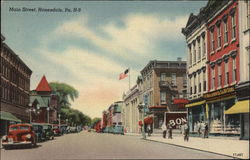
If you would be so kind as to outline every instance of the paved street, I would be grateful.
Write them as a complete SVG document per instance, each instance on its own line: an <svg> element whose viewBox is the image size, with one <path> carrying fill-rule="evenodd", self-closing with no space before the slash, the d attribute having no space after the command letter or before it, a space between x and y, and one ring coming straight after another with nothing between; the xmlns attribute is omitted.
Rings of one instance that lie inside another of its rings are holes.
<svg viewBox="0 0 250 160"><path fill-rule="evenodd" d="M59 137L56 137L55 140L47 141L43 143L39 143L38 148L20 149L15 149L7 150L1 149L1 160L17 160L54 159L192 159L228 159L229 157L189 149L170 145L156 142L142 140L137 136L127 136L107 134L90 133L86 132L80 132L82 133L70 134Z"/></svg>

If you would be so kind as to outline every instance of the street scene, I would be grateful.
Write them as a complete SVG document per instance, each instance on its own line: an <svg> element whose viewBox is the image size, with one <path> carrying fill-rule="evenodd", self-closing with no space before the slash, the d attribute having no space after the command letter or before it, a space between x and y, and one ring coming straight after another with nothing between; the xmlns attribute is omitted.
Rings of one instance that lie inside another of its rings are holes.
<svg viewBox="0 0 250 160"><path fill-rule="evenodd" d="M250 0L207 0L205 1L21 1L1 1L1 52L0 69L1 73L0 98L1 102L0 119L0 146L1 160L86 159L249 159L249 118L250 82L249 78L250 28Z"/></svg>

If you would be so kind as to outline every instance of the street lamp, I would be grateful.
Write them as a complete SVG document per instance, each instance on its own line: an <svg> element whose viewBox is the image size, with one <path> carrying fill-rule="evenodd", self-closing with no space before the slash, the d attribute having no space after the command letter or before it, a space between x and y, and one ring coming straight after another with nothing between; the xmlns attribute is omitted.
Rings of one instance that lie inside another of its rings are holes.
<svg viewBox="0 0 250 160"><path fill-rule="evenodd" d="M145 113L144 110L145 105L143 102L141 105L140 103L137 107L140 113L142 113L142 138L145 139L146 139L145 129L144 125L145 127L144 120Z"/></svg>
<svg viewBox="0 0 250 160"><path fill-rule="evenodd" d="M29 108L29 112L30 122L31 124L32 118L31 112L32 110L31 111L32 103L30 103L28 104Z"/></svg>
<svg viewBox="0 0 250 160"><path fill-rule="evenodd" d="M61 125L60 120L61 115L60 114L58 115L59 119L59 131L60 129L60 123Z"/></svg>
<svg viewBox="0 0 250 160"><path fill-rule="evenodd" d="M49 123L49 112L50 108L48 106L47 108L47 123Z"/></svg>

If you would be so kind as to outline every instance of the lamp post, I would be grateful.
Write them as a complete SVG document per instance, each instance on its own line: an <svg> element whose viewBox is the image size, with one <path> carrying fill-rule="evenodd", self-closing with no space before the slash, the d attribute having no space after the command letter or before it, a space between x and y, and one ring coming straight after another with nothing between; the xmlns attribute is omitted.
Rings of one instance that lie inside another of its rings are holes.
<svg viewBox="0 0 250 160"><path fill-rule="evenodd" d="M29 108L29 112L30 122L31 124L32 119L31 110L32 112L31 106L32 108L32 103L30 103L28 104Z"/></svg>
<svg viewBox="0 0 250 160"><path fill-rule="evenodd" d="M142 138L145 139L146 139L145 129L144 125L145 127L144 120L145 113L144 110L145 104L143 103L144 104L140 104L137 106L140 113L142 113Z"/></svg>
<svg viewBox="0 0 250 160"><path fill-rule="evenodd" d="M60 119L61 115L60 114L58 115L59 119L59 131L60 129L60 123L61 125Z"/></svg>
<svg viewBox="0 0 250 160"><path fill-rule="evenodd" d="M50 108L48 106L47 108L47 123L49 123L49 112Z"/></svg>

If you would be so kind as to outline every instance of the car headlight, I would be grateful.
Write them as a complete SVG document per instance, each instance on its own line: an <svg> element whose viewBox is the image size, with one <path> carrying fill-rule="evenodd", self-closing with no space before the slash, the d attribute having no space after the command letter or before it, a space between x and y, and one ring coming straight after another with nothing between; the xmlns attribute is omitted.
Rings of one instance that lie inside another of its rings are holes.
<svg viewBox="0 0 250 160"><path fill-rule="evenodd" d="M30 139L31 138L31 134L27 134L26 137L26 138Z"/></svg>
<svg viewBox="0 0 250 160"><path fill-rule="evenodd" d="M7 138L6 134L5 136L1 137L3 138L1 139L5 141Z"/></svg>

